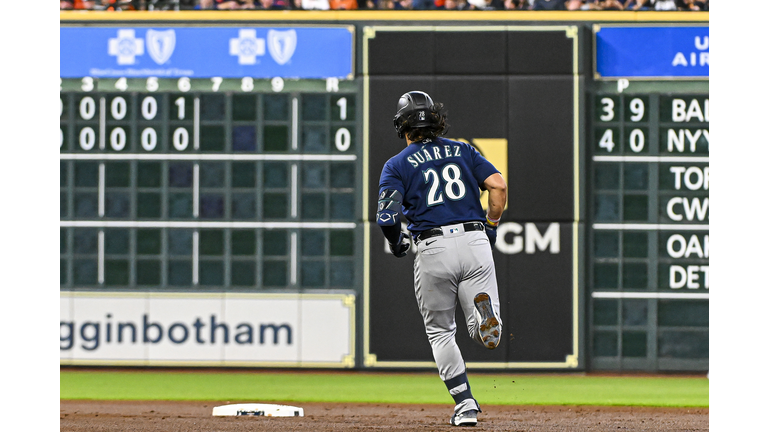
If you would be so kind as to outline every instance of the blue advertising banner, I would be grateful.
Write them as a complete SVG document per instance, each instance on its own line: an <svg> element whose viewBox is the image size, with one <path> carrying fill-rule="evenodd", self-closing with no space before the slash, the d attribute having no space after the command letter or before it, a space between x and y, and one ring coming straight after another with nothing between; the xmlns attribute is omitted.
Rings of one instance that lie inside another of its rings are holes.
<svg viewBox="0 0 768 432"><path fill-rule="evenodd" d="M247 77L260 78L351 78L353 71L353 29L349 27L212 27L202 28L178 27L148 28L143 27L61 27L60 32L60 78L96 77L179 77L202 78L216 77L229 78Z"/></svg>
<svg viewBox="0 0 768 432"><path fill-rule="evenodd" d="M709 78L709 26L663 27L633 27L600 27L595 30L596 72L599 78Z"/></svg>

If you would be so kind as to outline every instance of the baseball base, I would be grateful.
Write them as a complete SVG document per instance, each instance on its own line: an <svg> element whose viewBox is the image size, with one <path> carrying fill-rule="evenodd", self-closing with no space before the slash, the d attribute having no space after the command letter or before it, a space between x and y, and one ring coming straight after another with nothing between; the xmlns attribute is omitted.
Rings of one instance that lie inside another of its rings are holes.
<svg viewBox="0 0 768 432"><path fill-rule="evenodd" d="M303 408L283 405L253 403L245 404L233 404L214 407L212 414L214 416L256 416L279 417L304 417L304 412Z"/></svg>

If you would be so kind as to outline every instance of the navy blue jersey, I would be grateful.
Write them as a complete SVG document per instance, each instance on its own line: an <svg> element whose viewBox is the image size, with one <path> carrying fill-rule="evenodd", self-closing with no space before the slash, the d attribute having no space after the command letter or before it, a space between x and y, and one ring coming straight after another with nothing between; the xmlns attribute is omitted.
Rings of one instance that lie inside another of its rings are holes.
<svg viewBox="0 0 768 432"><path fill-rule="evenodd" d="M414 236L427 229L458 223L474 221L485 221L485 215L480 202L480 190L486 178L499 171L470 144L441 138L433 140L427 139L409 145L397 155L388 160L383 169L379 184L379 194L386 189L394 189L402 194L403 213L409 222L408 229Z"/></svg>

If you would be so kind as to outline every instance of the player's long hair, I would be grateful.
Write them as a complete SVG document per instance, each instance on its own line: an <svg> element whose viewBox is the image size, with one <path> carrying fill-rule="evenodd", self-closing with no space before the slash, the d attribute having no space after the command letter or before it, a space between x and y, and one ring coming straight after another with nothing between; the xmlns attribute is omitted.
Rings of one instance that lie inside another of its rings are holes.
<svg viewBox="0 0 768 432"><path fill-rule="evenodd" d="M447 112L444 108L444 104L440 103L436 103L431 106L428 115L432 125L412 128L408 125L417 122L417 112L412 113L404 120L404 131L410 141L419 141L428 138L434 139L439 136L443 136L447 131L449 127L447 123Z"/></svg>

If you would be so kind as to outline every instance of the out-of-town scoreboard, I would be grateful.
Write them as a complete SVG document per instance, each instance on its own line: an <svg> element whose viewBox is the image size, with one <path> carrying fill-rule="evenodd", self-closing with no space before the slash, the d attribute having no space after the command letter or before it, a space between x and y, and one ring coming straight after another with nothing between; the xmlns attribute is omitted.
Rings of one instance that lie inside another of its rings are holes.
<svg viewBox="0 0 768 432"><path fill-rule="evenodd" d="M61 27L60 171L61 205L61 286L62 290L104 288L136 290L190 289L241 290L353 288L362 276L353 259L359 252L360 191L356 186L361 175L360 106L352 62L354 29L350 27L267 28L254 26L222 28Z"/></svg>
<svg viewBox="0 0 768 432"><path fill-rule="evenodd" d="M708 364L709 234L709 158L708 31L707 27L618 27L595 27L596 81L588 105L592 127L589 133L591 230L589 252L591 259L589 282L591 287L590 334L593 367L619 369L706 369ZM634 61L623 61L613 48L626 45L625 37L664 47L657 39L673 38L678 41L676 49L668 49L649 61L636 51L625 54Z"/></svg>

